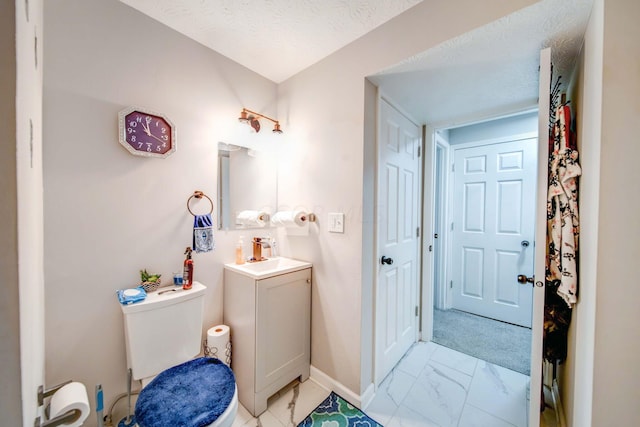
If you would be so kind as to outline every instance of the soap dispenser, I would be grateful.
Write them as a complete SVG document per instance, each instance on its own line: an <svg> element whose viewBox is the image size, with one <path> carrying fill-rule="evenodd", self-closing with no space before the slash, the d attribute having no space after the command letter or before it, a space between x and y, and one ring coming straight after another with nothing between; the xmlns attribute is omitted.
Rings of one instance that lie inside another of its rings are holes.
<svg viewBox="0 0 640 427"><path fill-rule="evenodd" d="M245 260L244 261L243 246L243 238L241 235L236 245L235 259L235 263L238 264L244 264Z"/></svg>

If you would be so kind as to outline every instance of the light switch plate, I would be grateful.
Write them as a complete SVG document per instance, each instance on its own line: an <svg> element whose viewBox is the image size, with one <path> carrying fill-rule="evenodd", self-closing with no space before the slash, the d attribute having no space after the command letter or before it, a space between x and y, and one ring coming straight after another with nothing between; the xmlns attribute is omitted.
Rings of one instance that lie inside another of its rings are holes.
<svg viewBox="0 0 640 427"><path fill-rule="evenodd" d="M328 231L335 233L344 233L344 213L328 213Z"/></svg>

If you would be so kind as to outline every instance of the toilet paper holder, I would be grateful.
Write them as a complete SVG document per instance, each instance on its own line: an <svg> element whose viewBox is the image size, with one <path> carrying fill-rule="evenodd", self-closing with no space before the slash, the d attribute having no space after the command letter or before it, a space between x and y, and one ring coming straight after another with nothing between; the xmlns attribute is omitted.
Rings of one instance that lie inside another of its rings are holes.
<svg viewBox="0 0 640 427"><path fill-rule="evenodd" d="M42 422L39 416L34 420L34 427L53 427L74 422L80 418L82 414L79 409L73 409L52 419ZM72 380L68 380L47 390L41 385L38 388L37 399L38 397L38 405L41 406L44 404L44 399L51 396L64 386L72 382ZM49 407L45 408L45 414L48 418Z"/></svg>

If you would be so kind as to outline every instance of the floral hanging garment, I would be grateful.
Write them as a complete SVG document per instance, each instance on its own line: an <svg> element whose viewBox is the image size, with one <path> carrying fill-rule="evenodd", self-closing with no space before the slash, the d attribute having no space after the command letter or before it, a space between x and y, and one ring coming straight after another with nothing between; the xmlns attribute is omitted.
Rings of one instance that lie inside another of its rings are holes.
<svg viewBox="0 0 640 427"><path fill-rule="evenodd" d="M556 111L554 124L550 140L549 169L549 182L547 204L547 244L545 314L544 328L545 342L544 348L545 358L550 361L564 361L566 357L566 338L571 318L571 309L577 301L577 260L579 229L578 204L578 177L582 174L578 161L578 153L570 130L571 122L571 112L568 105L561 105Z"/></svg>

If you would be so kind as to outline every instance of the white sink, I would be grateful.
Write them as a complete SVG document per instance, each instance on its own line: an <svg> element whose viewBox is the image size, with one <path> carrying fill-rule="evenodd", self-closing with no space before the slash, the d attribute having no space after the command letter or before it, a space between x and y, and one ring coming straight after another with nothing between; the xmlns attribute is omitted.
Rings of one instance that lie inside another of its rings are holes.
<svg viewBox="0 0 640 427"><path fill-rule="evenodd" d="M225 264L225 268L234 271L252 278L258 280L312 267L311 263L283 257L274 257L258 262L247 262L241 265L233 263Z"/></svg>

